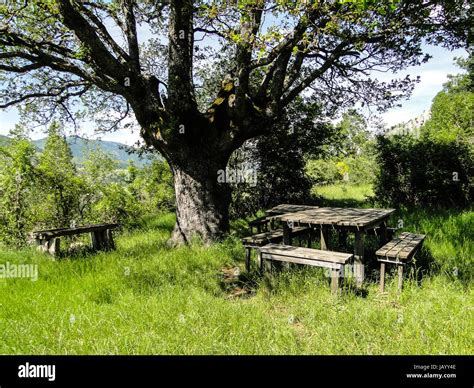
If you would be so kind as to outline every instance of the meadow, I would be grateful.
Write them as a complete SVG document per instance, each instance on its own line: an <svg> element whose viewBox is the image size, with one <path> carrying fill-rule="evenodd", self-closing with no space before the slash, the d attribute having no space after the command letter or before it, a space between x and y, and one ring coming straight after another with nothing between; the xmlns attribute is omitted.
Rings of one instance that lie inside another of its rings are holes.
<svg viewBox="0 0 474 388"><path fill-rule="evenodd" d="M472 286L474 211L439 211L399 209L393 218L394 224L402 218L404 230L427 233L427 238L421 256L427 263L417 263L405 281L403 292L398 295L394 276L389 276L385 294L379 293L375 275L367 281L363 293L346 287L339 296L331 295L328 280L319 269L294 269L281 271L270 284L255 273L244 274L244 251L238 239L246 225L245 219L234 222L232 235L222 242L206 247L197 241L188 247L170 248L166 243L174 224L174 215L165 214L144 219L140 227L116 234L117 251L92 254L78 253L55 261L31 248L17 251L0 249L0 263L38 264L38 280L22 279L0 279L0 354L330 354L472 354L474 350L473 290ZM334 187L317 190L325 205L337 204L370 206L370 187Z"/></svg>

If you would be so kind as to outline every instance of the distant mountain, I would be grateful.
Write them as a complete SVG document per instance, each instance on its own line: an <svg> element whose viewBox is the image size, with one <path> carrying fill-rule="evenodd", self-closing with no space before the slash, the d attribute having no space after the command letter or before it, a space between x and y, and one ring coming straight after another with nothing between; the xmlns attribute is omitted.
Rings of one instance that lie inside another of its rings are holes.
<svg viewBox="0 0 474 388"><path fill-rule="evenodd" d="M0 136L0 145L5 145L3 144L7 143L9 138L7 136L1 135Z"/></svg>
<svg viewBox="0 0 474 388"><path fill-rule="evenodd" d="M140 156L136 153L130 153L126 151L134 151L133 147L128 146L121 143L109 141L87 139L77 136L68 136L66 139L71 149L74 160L77 164L82 164L85 160L89 151L91 150L98 149L111 155L111 157L118 161L121 168L127 167L129 161L133 161L136 165L141 167L151 162L150 159L146 155ZM31 141L40 151L43 150L46 142L46 138L36 140ZM0 145L5 143L9 138L3 135L0 135Z"/></svg>

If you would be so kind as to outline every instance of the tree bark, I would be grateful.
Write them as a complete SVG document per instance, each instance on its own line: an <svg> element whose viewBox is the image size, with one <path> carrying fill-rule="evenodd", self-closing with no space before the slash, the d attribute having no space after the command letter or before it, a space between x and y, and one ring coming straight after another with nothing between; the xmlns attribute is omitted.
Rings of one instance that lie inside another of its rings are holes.
<svg viewBox="0 0 474 388"><path fill-rule="evenodd" d="M180 164L171 164L173 172L176 201L176 224L170 242L173 245L185 244L190 243L193 238L199 238L207 244L222 238L229 230L229 221L228 212L231 199L231 190L227 183L218 182L217 175L219 169L225 170L225 163L216 163L212 160L196 161L196 155L188 155L189 163L192 167L184 167Z"/></svg>

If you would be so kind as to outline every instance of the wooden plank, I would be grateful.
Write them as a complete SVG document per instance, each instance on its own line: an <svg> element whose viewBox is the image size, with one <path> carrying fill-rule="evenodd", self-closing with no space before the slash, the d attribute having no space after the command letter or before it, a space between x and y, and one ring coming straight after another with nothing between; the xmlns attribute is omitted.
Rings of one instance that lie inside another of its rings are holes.
<svg viewBox="0 0 474 388"><path fill-rule="evenodd" d="M326 207L322 208L319 208L304 210L303 211L287 213L277 216L282 222L291 222L297 225L324 225L343 226L361 228L365 228L369 226L376 225L389 217L389 215L395 211L394 209L367 209L345 208L339 208Z"/></svg>
<svg viewBox="0 0 474 388"><path fill-rule="evenodd" d="M334 262L342 264L346 264L353 256L352 254L348 253L337 252L320 250L310 248L300 247L296 247L285 245L273 244L269 244L264 246L260 248L260 252L265 253L274 254L282 256L286 256L297 257L304 259L317 259L317 260Z"/></svg>
<svg viewBox="0 0 474 388"><path fill-rule="evenodd" d="M281 241L283 238L283 231L281 230L274 230L276 231L271 231L257 234L243 238L242 239L243 244L255 244L268 243Z"/></svg>
<svg viewBox="0 0 474 388"><path fill-rule="evenodd" d="M288 256L263 252L262 251L262 256L264 260L268 260L306 265L321 267L332 269L340 269L344 265L336 262L332 262L324 260L319 260L319 258L307 258Z"/></svg>
<svg viewBox="0 0 474 388"><path fill-rule="evenodd" d="M419 235L406 232L402 232L398 238L392 240L377 251L375 255L388 258L394 258L404 260L408 259L414 254L418 247L423 241L426 235Z"/></svg>
<svg viewBox="0 0 474 388"><path fill-rule="evenodd" d="M73 228L64 228L47 230L35 231L32 234L34 238L39 239L50 239L56 237L86 233L94 232L96 231L100 231L117 228L120 225L116 224L100 224L96 225L90 225Z"/></svg>
<svg viewBox="0 0 474 388"><path fill-rule="evenodd" d="M310 210L318 207L317 206L301 205L285 204L281 204L265 211L266 215L277 215L305 210Z"/></svg>

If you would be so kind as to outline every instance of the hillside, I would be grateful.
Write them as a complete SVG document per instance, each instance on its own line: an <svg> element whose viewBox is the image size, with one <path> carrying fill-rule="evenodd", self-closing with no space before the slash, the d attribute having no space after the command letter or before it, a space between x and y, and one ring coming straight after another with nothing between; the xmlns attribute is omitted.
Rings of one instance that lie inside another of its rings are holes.
<svg viewBox="0 0 474 388"><path fill-rule="evenodd" d="M129 161L132 161L139 166L147 165L149 161L147 156L140 157L137 153L129 153L133 148L118 142L99 140L91 140L76 136L70 136L66 138L73 154L74 160L77 164L82 164L87 156L88 151L94 149L99 149L111 155L116 160L119 162L120 167L126 167ZM31 141L39 150L43 149L46 142L46 138L36 140ZM0 145L4 144L8 140L8 136L0 135Z"/></svg>

